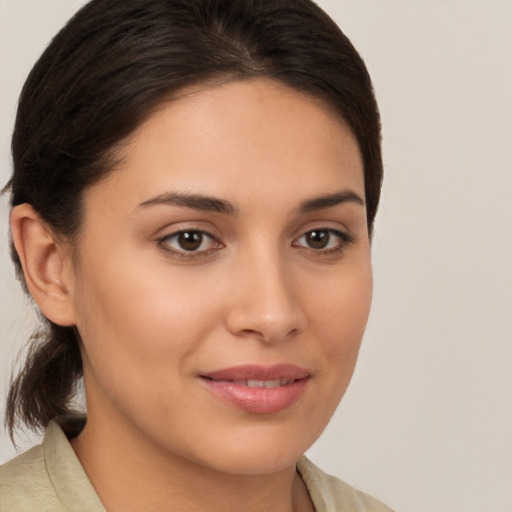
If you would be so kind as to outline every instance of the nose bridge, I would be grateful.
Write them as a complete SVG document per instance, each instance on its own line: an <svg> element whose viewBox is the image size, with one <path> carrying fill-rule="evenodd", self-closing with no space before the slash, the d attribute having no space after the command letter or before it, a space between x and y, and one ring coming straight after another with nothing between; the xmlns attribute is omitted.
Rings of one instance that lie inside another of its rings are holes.
<svg viewBox="0 0 512 512"><path fill-rule="evenodd" d="M246 254L235 277L235 292L230 315L230 329L238 334L256 336L267 342L278 342L303 329L305 322L305 317L296 285L293 281L291 270L279 248L260 243L258 247Z"/></svg>

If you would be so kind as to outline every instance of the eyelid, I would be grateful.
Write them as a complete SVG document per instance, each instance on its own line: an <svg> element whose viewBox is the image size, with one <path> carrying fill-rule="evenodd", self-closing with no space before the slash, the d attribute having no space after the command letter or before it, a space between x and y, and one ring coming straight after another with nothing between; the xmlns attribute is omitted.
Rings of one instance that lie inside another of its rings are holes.
<svg viewBox="0 0 512 512"><path fill-rule="evenodd" d="M165 251L183 258L200 258L201 256L205 256L216 250L223 248L224 246L215 235L203 229L183 227L183 228L176 229L163 235L158 237L157 241L160 247ZM194 250L189 251L171 246L168 242L183 233L198 233L205 237L207 237L214 246L206 249Z"/></svg>
<svg viewBox="0 0 512 512"><path fill-rule="evenodd" d="M347 245L351 244L355 241L355 237L347 231L336 228L324 226L319 226L315 227L313 226L301 232L301 234L292 241L292 246L305 249L320 254L329 254L343 251ZM340 241L336 247L318 248L309 247L306 245L298 245L298 240L315 231L324 231L339 238Z"/></svg>

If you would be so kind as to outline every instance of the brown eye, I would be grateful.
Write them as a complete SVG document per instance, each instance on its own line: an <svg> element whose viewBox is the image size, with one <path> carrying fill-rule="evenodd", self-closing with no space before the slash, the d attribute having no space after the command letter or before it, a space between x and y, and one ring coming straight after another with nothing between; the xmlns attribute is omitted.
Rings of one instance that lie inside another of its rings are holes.
<svg viewBox="0 0 512 512"><path fill-rule="evenodd" d="M325 253L343 249L348 244L354 241L353 237L347 233L338 230L325 228L323 229L314 229L305 233L293 242L293 246L319 251L323 251Z"/></svg>
<svg viewBox="0 0 512 512"><path fill-rule="evenodd" d="M304 235L305 236L305 240L308 246L314 249L322 249L326 248L328 244L330 239L330 235L329 231L325 230L315 230L311 231Z"/></svg>
<svg viewBox="0 0 512 512"><path fill-rule="evenodd" d="M180 247L184 250L189 251L194 251L198 250L201 246L203 242L203 233L196 231L192 231L190 232L182 232L177 235L177 242Z"/></svg>
<svg viewBox="0 0 512 512"><path fill-rule="evenodd" d="M212 249L222 248L222 244L216 241L212 236L205 232L197 230L182 230L166 236L159 240L160 245L168 251L184 255L188 253L205 253Z"/></svg>

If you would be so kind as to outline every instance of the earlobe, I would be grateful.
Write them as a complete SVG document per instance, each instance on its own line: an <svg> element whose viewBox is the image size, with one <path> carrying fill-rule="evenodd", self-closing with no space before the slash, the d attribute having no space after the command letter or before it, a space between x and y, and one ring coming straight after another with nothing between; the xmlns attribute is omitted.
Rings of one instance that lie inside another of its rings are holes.
<svg viewBox="0 0 512 512"><path fill-rule="evenodd" d="M22 204L12 208L10 221L13 240L17 252L20 258L27 286L32 296L44 315L50 320L59 325L66 326L75 325L75 320L72 292L71 272L67 272L71 257L49 228L39 217L31 205L27 204Z"/></svg>

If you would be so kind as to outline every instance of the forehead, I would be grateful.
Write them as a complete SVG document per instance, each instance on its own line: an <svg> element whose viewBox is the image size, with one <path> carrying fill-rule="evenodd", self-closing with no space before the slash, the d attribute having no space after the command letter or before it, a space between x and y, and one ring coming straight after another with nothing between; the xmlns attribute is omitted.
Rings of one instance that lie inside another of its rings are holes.
<svg viewBox="0 0 512 512"><path fill-rule="evenodd" d="M364 182L362 161L356 140L348 126L324 101L269 80L259 79L227 82L221 85L196 87L183 91L177 98L162 103L134 133L122 148L119 168L106 179L112 183L117 195L139 203L166 188L183 192L198 192L221 196L232 195L243 201L246 192L271 194L286 190L291 193L301 185L305 195L308 189L312 193L326 193L345 187L353 188L364 198Z"/></svg>

